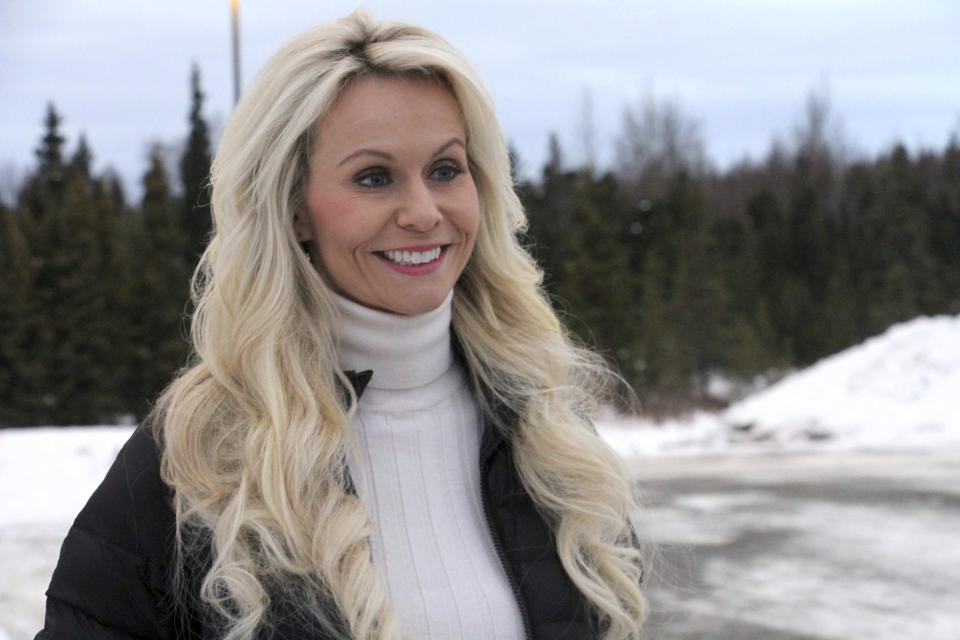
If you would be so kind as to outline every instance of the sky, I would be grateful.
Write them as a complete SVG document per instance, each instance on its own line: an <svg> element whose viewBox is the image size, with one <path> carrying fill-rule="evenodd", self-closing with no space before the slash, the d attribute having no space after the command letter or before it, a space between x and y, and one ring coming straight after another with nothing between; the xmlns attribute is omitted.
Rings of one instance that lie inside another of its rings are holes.
<svg viewBox="0 0 960 640"><path fill-rule="evenodd" d="M545 157L549 132L557 132L570 165L584 159L585 104L589 102L596 159L601 168L611 168L625 107L637 109L646 100L672 104L699 127L709 159L720 169L747 157L761 161L775 137L788 144L812 92L827 97L844 145L860 156L873 156L900 140L910 149L943 148L960 127L960 2L953 0L559 0L369 0L361 5L377 17L408 20L435 30L459 48L479 72L493 96L504 133L519 152L524 173L537 176ZM216 131L226 124L233 102L228 0L97 0L0 0L0 196L33 164L47 102L53 101L62 116L70 150L81 131L86 134L98 170L112 165L136 194L151 141L175 144L186 136L191 63L198 63L207 97L204 112ZM350 14L357 2L288 0L240 0L242 82L246 85L273 51L300 30Z"/></svg>

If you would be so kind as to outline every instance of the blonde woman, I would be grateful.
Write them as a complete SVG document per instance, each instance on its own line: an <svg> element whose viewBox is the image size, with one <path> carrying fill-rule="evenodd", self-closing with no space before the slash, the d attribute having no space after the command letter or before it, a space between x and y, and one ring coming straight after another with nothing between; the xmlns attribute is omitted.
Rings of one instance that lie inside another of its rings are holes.
<svg viewBox="0 0 960 640"><path fill-rule="evenodd" d="M525 219L511 184L507 151L488 94L460 54L436 34L407 24L374 22L362 12L297 36L269 60L228 122L212 169L215 232L195 277L196 311L191 332L197 359L163 394L148 422L136 432L68 534L48 594L46 627L37 638L487 638L492 639L637 638L644 615L639 554L628 526L631 488L615 455L598 439L586 418L608 375L594 356L572 346L541 290L541 274L515 238Z"/></svg>

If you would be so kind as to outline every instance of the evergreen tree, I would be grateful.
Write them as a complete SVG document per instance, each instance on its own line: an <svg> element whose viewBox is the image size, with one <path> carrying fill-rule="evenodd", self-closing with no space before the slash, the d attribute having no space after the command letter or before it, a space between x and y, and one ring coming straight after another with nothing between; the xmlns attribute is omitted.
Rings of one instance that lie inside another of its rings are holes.
<svg viewBox="0 0 960 640"><path fill-rule="evenodd" d="M634 310L633 288L628 267L628 259L616 223L616 210L620 203L614 178L609 175L595 181L589 171L581 171L571 200L573 224L562 263L562 280L554 290L566 308L570 328L577 332L585 343L593 345L618 365L627 377L632 373L633 349L635 341L633 316Z"/></svg>
<svg viewBox="0 0 960 640"><path fill-rule="evenodd" d="M211 220L209 178L211 162L209 127L202 114L204 95L201 87L199 66L193 64L190 80L191 96L191 103L188 120L189 124L189 133L184 151L180 161L180 175L183 194L181 217L186 236L185 255L188 264L193 265L205 247L212 225Z"/></svg>
<svg viewBox="0 0 960 640"><path fill-rule="evenodd" d="M52 319L58 339L54 360L61 363L52 378L60 390L54 419L57 424L96 424L112 420L117 408L114 385L115 358L117 346L110 338L115 318L110 311L109 297L116 292L107 287L102 261L113 252L113 247L104 245L107 239L102 230L106 220L103 211L91 192L88 178L78 171L68 182L61 217L65 227L57 254L54 258L59 278L57 300L51 300L50 311L60 317Z"/></svg>
<svg viewBox="0 0 960 640"><path fill-rule="evenodd" d="M571 206L578 173L563 170L563 153L557 135L552 133L549 140L548 160L543 170L540 189L529 186L520 190L527 214L528 226L526 240L534 257L546 274L547 284L551 291L559 287L565 272L563 267L572 225L573 211Z"/></svg>
<svg viewBox="0 0 960 640"><path fill-rule="evenodd" d="M930 249L939 275L940 293L937 308L943 312L954 314L960 313L960 251L956 248L960 247L960 141L955 134L952 138L944 152L928 209L928 221L930 232Z"/></svg>
<svg viewBox="0 0 960 640"><path fill-rule="evenodd" d="M750 232L750 227L745 218L732 216L711 221L709 237L713 256L710 261L713 266L712 277L716 279L717 294L723 301L718 313L717 340L710 348L716 369L739 379L749 378L777 366L778 360L777 338L771 321L768 303L758 297L762 275L756 267L759 250L757 237Z"/></svg>
<svg viewBox="0 0 960 640"><path fill-rule="evenodd" d="M41 216L32 220L28 240L32 269L31 296L23 323L26 343L30 345L30 359L40 367L34 374L24 376L23 383L31 400L30 412L34 422L44 424L82 424L97 423L109 417L109 380L106 374L113 346L102 335L105 296L98 291L99 277L95 265L101 251L97 231L99 217L86 180L80 174L74 174L64 183L60 199L46 199L47 206Z"/></svg>
<svg viewBox="0 0 960 640"><path fill-rule="evenodd" d="M864 212L865 222L860 233L872 243L874 272L873 289L876 294L869 320L870 333L878 333L893 323L909 319L919 314L934 313L935 284L939 278L935 268L935 258L931 248L931 235L926 210L929 206L924 196L925 185L915 176L915 169L904 147L898 146L880 167L880 195L869 209Z"/></svg>
<svg viewBox="0 0 960 640"><path fill-rule="evenodd" d="M93 180L92 169L93 156L86 139L85 135L81 134L78 140L77 146L70 160L67 170L69 174L78 174L83 179L89 182Z"/></svg>
<svg viewBox="0 0 960 640"><path fill-rule="evenodd" d="M179 223L177 204L171 190L159 147L155 146L151 151L148 170L143 179L144 193L133 237L135 283L130 295L132 326L132 344L136 346L132 358L136 374L129 377L126 384L128 396L136 403L135 414L142 416L151 402L186 361L188 346L182 331L188 297L190 268L183 253L184 235Z"/></svg>
<svg viewBox="0 0 960 640"><path fill-rule="evenodd" d="M0 340L0 427L24 424L29 424L29 393L35 386L34 381L37 371L35 354L31 353L26 324L30 306L32 278L30 257L26 239L20 227L21 215L0 205L0 268L5 276L0 279Z"/></svg>
<svg viewBox="0 0 960 640"><path fill-rule="evenodd" d="M640 285L639 312L636 318L638 337L631 379L646 411L655 414L673 412L691 396L691 383L694 373L693 361L689 358L685 339L676 326L677 311L672 293L669 289L670 273L663 255L664 249L659 247L650 251L646 257L644 270L640 275Z"/></svg>
<svg viewBox="0 0 960 640"><path fill-rule="evenodd" d="M103 318L100 322L100 331L106 343L112 346L112 365L103 372L103 382L110 390L110 396L103 405L111 417L125 418L135 414L136 406L124 392L127 380L134 376L134 338L131 327L132 320L129 301L136 276L133 267L133 259L131 243L131 216L124 206L122 191L118 192L114 183L117 178L101 178L94 180L92 191L92 197L98 216L96 230L99 253L93 266L96 274L96 294L104 299Z"/></svg>
<svg viewBox="0 0 960 640"><path fill-rule="evenodd" d="M38 162L37 170L27 179L20 193L18 201L34 216L39 216L53 205L56 200L62 196L63 186L65 179L65 168L63 152L65 138L60 131L62 116L57 112L53 103L48 103L44 121L44 132L40 144L35 152Z"/></svg>
<svg viewBox="0 0 960 640"><path fill-rule="evenodd" d="M62 172L64 167L63 154L63 147L65 140L59 129L62 122L62 118L51 101L47 106L47 110L44 120L45 132L40 145L35 152L39 162L38 172L49 180L58 181L63 180Z"/></svg>
<svg viewBox="0 0 960 640"><path fill-rule="evenodd" d="M687 362L682 364L680 368L693 374L689 381L694 393L700 396L704 395L709 374L724 362L720 333L730 324L728 296L721 276L713 231L706 214L706 203L703 192L698 183L682 170L675 178L662 206L678 230L671 238L666 248L673 253L673 272L668 280L671 303L675 316L673 331L678 333L686 347L684 356Z"/></svg>

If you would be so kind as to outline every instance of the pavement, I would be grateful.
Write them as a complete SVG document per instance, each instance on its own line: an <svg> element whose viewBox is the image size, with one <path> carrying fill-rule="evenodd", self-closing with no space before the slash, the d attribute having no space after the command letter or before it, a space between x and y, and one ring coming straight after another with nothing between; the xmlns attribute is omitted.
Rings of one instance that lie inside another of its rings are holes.
<svg viewBox="0 0 960 640"><path fill-rule="evenodd" d="M649 640L958 640L960 630L960 452L879 454L729 455L715 457L653 458L630 463L646 506L635 516L639 536L649 543L646 586L653 609L646 635ZM27 640L42 626L43 595L69 521L0 528L0 640Z"/></svg>
<svg viewBox="0 0 960 640"><path fill-rule="evenodd" d="M960 452L878 454L857 453L745 456L636 460L631 467L647 505L634 518L641 537L650 542L647 587L653 613L646 631L651 640L822 640L958 640L960 628Z"/></svg>

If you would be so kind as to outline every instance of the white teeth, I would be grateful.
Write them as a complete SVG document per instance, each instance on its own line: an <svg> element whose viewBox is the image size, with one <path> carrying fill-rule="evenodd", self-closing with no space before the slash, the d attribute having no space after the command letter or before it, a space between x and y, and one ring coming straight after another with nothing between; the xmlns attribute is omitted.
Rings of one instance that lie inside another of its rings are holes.
<svg viewBox="0 0 960 640"><path fill-rule="evenodd" d="M406 266L422 264L431 262L439 258L441 251L440 246L424 252L410 251L386 250L381 253L392 262Z"/></svg>

